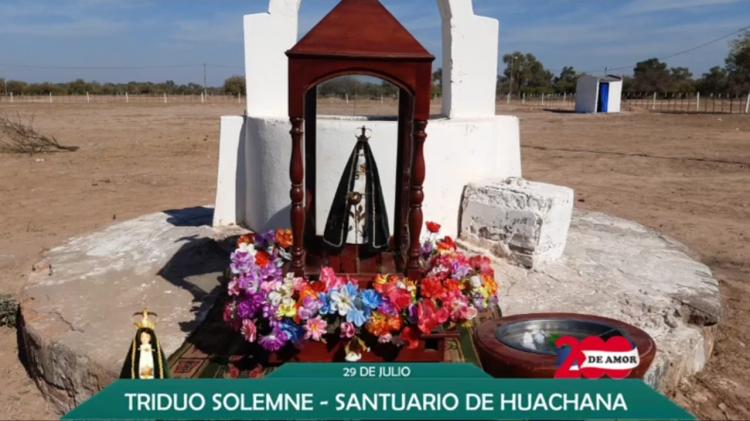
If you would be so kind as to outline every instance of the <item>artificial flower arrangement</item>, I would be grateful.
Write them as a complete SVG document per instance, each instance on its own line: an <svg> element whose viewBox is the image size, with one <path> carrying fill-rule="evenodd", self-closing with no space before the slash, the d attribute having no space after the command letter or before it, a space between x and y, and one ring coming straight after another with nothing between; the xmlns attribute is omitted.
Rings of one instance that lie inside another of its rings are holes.
<svg viewBox="0 0 750 421"><path fill-rule="evenodd" d="M422 246L422 263L426 276L418 282L399 275L381 274L365 285L335 273L331 268L323 267L318 280L313 280L284 273L284 266L289 261L292 236L289 230L272 231L261 235L244 235L238 241L237 249L231 255L231 279L228 284L229 299L224 309L223 319L248 342L257 344L268 352L276 353L290 347L301 348L312 343L340 342L346 361L358 361L371 345L386 344L399 349L414 349L420 346L420 339L428 337L438 330L450 330L460 325L470 325L480 311L497 308L498 287L489 258L482 256L465 257L450 237L438 238L439 224L427 222L428 235Z"/></svg>

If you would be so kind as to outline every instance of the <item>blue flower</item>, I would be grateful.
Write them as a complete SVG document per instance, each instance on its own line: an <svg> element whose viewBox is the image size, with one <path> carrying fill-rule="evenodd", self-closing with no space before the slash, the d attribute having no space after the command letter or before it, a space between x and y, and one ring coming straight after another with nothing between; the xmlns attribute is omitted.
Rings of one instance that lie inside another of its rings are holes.
<svg viewBox="0 0 750 421"><path fill-rule="evenodd" d="M288 321L283 321L279 326L280 329L292 343L297 343L303 338L304 332L303 328L292 322Z"/></svg>
<svg viewBox="0 0 750 421"><path fill-rule="evenodd" d="M379 293L372 289L366 289L362 294L362 301L365 306L372 310L377 309L382 302L382 298Z"/></svg>
<svg viewBox="0 0 750 421"><path fill-rule="evenodd" d="M353 308L355 299L357 299L359 294L358 288L353 283L349 283L336 289L332 290L330 297L333 304L340 316L346 316L351 309Z"/></svg>
<svg viewBox="0 0 750 421"><path fill-rule="evenodd" d="M318 297L320 304L319 314L324 315L332 314L336 311L331 304L330 296L329 293L320 293Z"/></svg>
<svg viewBox="0 0 750 421"><path fill-rule="evenodd" d="M357 327L363 326L367 322L368 317L365 313L365 309L361 307L354 306L347 312L346 317L347 322L351 323Z"/></svg>

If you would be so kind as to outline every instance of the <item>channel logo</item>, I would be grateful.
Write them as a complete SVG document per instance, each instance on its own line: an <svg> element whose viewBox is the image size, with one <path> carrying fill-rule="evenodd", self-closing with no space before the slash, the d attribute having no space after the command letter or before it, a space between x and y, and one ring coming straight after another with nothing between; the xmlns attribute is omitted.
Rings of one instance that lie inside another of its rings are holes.
<svg viewBox="0 0 750 421"><path fill-rule="evenodd" d="M570 336L566 336L558 339L555 343L558 355L558 368L553 378L564 379L598 379L606 376L613 379L622 379L628 377L633 369L637 368L640 363L640 359L637 347L623 336L614 336L605 341L601 337L595 336L588 337L582 340Z"/></svg>

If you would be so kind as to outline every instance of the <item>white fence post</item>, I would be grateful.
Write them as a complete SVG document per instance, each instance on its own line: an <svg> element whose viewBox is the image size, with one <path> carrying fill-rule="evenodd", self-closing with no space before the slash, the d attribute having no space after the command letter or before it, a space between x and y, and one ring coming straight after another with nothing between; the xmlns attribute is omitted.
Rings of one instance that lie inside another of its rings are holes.
<svg viewBox="0 0 750 421"><path fill-rule="evenodd" d="M542 93L541 96L541 105L544 105L545 97L545 93Z"/></svg>
<svg viewBox="0 0 750 421"><path fill-rule="evenodd" d="M509 92L506 96L506 103L509 104L511 103L511 93Z"/></svg>
<svg viewBox="0 0 750 421"><path fill-rule="evenodd" d="M167 104L166 103L168 102L167 97L166 91L164 94L163 92L163 103Z"/></svg>
<svg viewBox="0 0 750 421"><path fill-rule="evenodd" d="M565 91L563 94L563 103L565 103L567 99L567 94Z"/></svg>
<svg viewBox="0 0 750 421"><path fill-rule="evenodd" d="M696 92L696 111L699 111L700 109L700 92Z"/></svg>
<svg viewBox="0 0 750 421"><path fill-rule="evenodd" d="M52 103L53 101L52 97L52 93L50 91L49 94L49 103Z"/></svg>
<svg viewBox="0 0 750 421"><path fill-rule="evenodd" d="M656 102L657 94L655 91L653 94L652 106L652 110L655 110L656 106Z"/></svg>
<svg viewBox="0 0 750 421"><path fill-rule="evenodd" d="M205 93L203 92L201 92L201 103L205 103Z"/></svg>
<svg viewBox="0 0 750 421"><path fill-rule="evenodd" d="M746 99L745 114L750 113L750 93L748 93L747 100Z"/></svg>
<svg viewBox="0 0 750 421"><path fill-rule="evenodd" d="M522 95L522 104L525 104L526 96L526 95L524 92Z"/></svg>
<svg viewBox="0 0 750 421"><path fill-rule="evenodd" d="M128 92L125 92L125 102L128 103L129 103L129 97Z"/></svg>
<svg viewBox="0 0 750 421"><path fill-rule="evenodd" d="M10 92L10 102L13 103L14 101L14 96L13 92Z"/></svg>
<svg viewBox="0 0 750 421"><path fill-rule="evenodd" d="M90 103L90 98L88 90L86 93L86 97L87 103Z"/></svg>

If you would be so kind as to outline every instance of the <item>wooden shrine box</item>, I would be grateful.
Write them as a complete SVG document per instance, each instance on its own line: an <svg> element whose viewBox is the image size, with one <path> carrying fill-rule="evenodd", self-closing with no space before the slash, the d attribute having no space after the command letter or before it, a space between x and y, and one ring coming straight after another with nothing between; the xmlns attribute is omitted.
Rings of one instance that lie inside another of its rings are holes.
<svg viewBox="0 0 750 421"><path fill-rule="evenodd" d="M292 150L290 167L291 189L291 223L293 238L291 270L298 275L316 275L321 266L333 266L337 272L348 273L360 279L376 272L402 272L414 279L420 279L420 234L423 221L422 207L425 170L423 147L431 97L433 56L398 22L378 0L343 0L287 53L289 60L289 114L292 125ZM335 253L327 249L316 235L315 218L316 183L315 177L316 155L316 87L326 81L343 75L368 75L386 80L399 88L397 177L394 232L389 242L388 252L358 260L360 256L347 248Z"/></svg>

